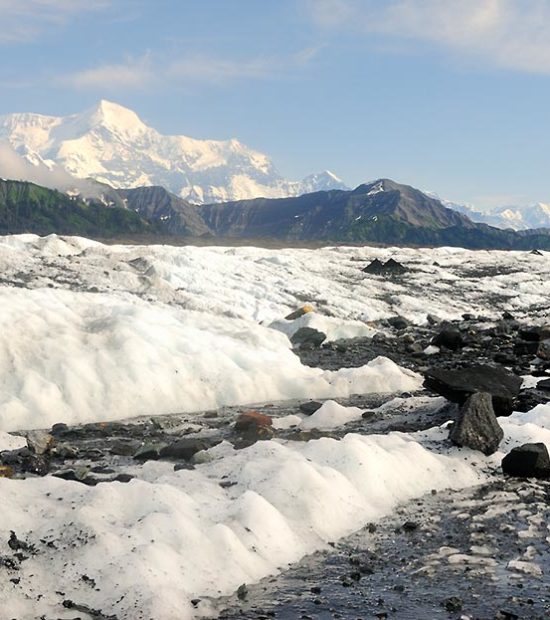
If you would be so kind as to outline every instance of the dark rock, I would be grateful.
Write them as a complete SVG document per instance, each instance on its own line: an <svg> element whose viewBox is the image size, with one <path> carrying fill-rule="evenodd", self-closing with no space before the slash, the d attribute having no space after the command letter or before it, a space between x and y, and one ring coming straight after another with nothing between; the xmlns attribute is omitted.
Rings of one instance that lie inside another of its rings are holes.
<svg viewBox="0 0 550 620"><path fill-rule="evenodd" d="M514 320L514 316L509 312L508 311L504 311L502 314L502 318L505 320Z"/></svg>
<svg viewBox="0 0 550 620"><path fill-rule="evenodd" d="M375 259L368 265L362 269L363 272L375 275L379 275L383 273L384 269L384 265L379 259Z"/></svg>
<svg viewBox="0 0 550 620"><path fill-rule="evenodd" d="M530 254L538 256L543 256L543 254L540 250L536 249L533 249L530 253Z"/></svg>
<svg viewBox="0 0 550 620"><path fill-rule="evenodd" d="M428 314L426 318L427 322L431 325L435 325L439 323L440 321L439 319L431 314Z"/></svg>
<svg viewBox="0 0 550 620"><path fill-rule="evenodd" d="M533 477L541 479L550 479L550 457L547 449L544 443L528 443L514 449L504 457L501 464L504 473L516 477L526 478Z"/></svg>
<svg viewBox="0 0 550 620"><path fill-rule="evenodd" d="M537 389L546 391L550 391L550 378L549 378L541 380L537 384Z"/></svg>
<svg viewBox="0 0 550 620"><path fill-rule="evenodd" d="M459 330L452 327L446 327L439 332L432 340L432 344L439 347L444 347L453 351L460 349L463 345L463 339Z"/></svg>
<svg viewBox="0 0 550 620"><path fill-rule="evenodd" d="M290 340L294 346L304 349L314 349L319 348L326 339L326 334L316 329L309 327L300 327L290 338Z"/></svg>
<svg viewBox="0 0 550 620"><path fill-rule="evenodd" d="M493 408L491 395L484 392L474 394L467 399L460 411L459 417L451 429L449 437L454 444L480 451L487 455L493 454L497 449L504 436L503 430L498 423Z"/></svg>
<svg viewBox="0 0 550 620"><path fill-rule="evenodd" d="M134 479L134 476L130 474L124 473L120 473L112 480L123 483L127 483Z"/></svg>
<svg viewBox="0 0 550 620"><path fill-rule="evenodd" d="M417 522L411 521L407 521L402 525L402 529L407 532L411 532L417 530L419 526Z"/></svg>
<svg viewBox="0 0 550 620"><path fill-rule="evenodd" d="M475 320L475 315L471 313L464 313L463 315L462 313L462 318L466 321L471 321Z"/></svg>
<svg viewBox="0 0 550 620"><path fill-rule="evenodd" d="M241 584L237 590L237 598L240 600L244 600L247 598L248 594L248 589L246 585L247 584Z"/></svg>
<svg viewBox="0 0 550 620"><path fill-rule="evenodd" d="M57 423L52 426L50 433L55 437L58 437L63 435L64 434L69 431L69 427L64 423Z"/></svg>
<svg viewBox="0 0 550 620"><path fill-rule="evenodd" d="M397 261L392 258L390 258L383 266L385 273L398 274L405 273L408 269L406 267Z"/></svg>
<svg viewBox="0 0 550 620"><path fill-rule="evenodd" d="M178 460L189 461L197 452L211 448L216 443L213 443L204 439L190 438L183 438L173 443L163 447L160 451L160 457L165 458Z"/></svg>
<svg viewBox="0 0 550 620"><path fill-rule="evenodd" d="M461 610L463 605L463 601L459 597L453 596L444 601L443 605L448 612L457 612Z"/></svg>
<svg viewBox="0 0 550 620"><path fill-rule="evenodd" d="M451 370L443 369L431 369L426 372L424 386L454 402L463 404L470 395L477 392L486 392L492 395L493 407L496 415L509 415L513 410L514 402L519 393L522 383L522 379L504 368L485 365L475 365L469 367Z"/></svg>
<svg viewBox="0 0 550 620"><path fill-rule="evenodd" d="M49 472L50 462L49 456L44 454L40 455L34 453L26 447L16 450L0 452L0 462L4 465L10 466L15 472L24 474L29 473L41 476L45 475Z"/></svg>
<svg viewBox="0 0 550 620"><path fill-rule="evenodd" d="M404 317L398 316L394 316L396 317L391 317L387 319L387 321L390 325L396 329L404 329L408 327L409 323Z"/></svg>
<svg viewBox="0 0 550 620"><path fill-rule="evenodd" d="M539 343L538 342L523 340L519 340L514 343L513 352L516 356L521 356L525 355L534 356L536 355L539 347Z"/></svg>
<svg viewBox="0 0 550 620"><path fill-rule="evenodd" d="M315 401L308 401L299 405L299 410L304 414L309 416L314 414L322 405L322 403Z"/></svg>
<svg viewBox="0 0 550 620"><path fill-rule="evenodd" d="M519 337L523 340L527 341L538 342L540 339L540 327L527 327L525 328L520 328L518 332Z"/></svg>

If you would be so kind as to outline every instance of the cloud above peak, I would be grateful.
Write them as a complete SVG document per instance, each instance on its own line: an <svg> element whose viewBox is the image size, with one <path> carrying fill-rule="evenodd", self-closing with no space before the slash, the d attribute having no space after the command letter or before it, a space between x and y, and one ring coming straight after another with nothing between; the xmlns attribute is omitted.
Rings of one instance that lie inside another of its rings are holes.
<svg viewBox="0 0 550 620"><path fill-rule="evenodd" d="M479 60L496 67L526 72L550 74L550 0L461 0L457 2L445 0L311 0L307 4L310 15L319 28L326 30L352 30L359 34L397 39L419 44L427 44L444 49L454 56Z"/></svg>

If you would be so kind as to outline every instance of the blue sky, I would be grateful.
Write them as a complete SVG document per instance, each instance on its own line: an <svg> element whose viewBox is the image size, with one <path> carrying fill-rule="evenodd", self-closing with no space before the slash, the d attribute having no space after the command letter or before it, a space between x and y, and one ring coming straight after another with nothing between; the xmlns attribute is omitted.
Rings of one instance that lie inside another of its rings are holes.
<svg viewBox="0 0 550 620"><path fill-rule="evenodd" d="M445 197L482 206L550 201L550 0L267 0L0 0L1 31L0 114L18 111L63 115L84 110L102 97L126 105L161 132L220 139L234 137L270 155L281 173L293 179L329 168L351 185L384 176L439 193Z"/></svg>

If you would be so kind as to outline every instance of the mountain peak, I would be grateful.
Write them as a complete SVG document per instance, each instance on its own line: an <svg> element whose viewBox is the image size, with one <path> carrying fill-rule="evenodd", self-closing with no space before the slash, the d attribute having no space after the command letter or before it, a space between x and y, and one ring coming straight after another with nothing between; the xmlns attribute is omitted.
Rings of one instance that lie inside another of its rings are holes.
<svg viewBox="0 0 550 620"><path fill-rule="evenodd" d="M136 113L132 110L119 104L103 99L102 99L93 106L82 113L75 115L77 119L85 122L91 127L98 126L105 126L111 129L123 130L127 133L133 133L137 130L141 130L147 127Z"/></svg>

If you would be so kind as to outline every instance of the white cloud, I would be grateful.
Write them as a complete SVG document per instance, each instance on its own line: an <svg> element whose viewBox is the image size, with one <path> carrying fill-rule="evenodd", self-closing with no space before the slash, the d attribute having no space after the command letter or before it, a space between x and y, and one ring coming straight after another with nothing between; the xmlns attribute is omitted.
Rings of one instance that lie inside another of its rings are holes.
<svg viewBox="0 0 550 620"><path fill-rule="evenodd" d="M120 63L108 64L79 71L59 77L57 81L63 85L72 87L79 90L98 90L102 91L135 90L146 88L155 80L155 74L148 54L147 55L139 59L129 58Z"/></svg>
<svg viewBox="0 0 550 620"><path fill-rule="evenodd" d="M52 27L62 25L78 14L105 9L111 4L111 0L0 0L0 14L1 18L0 35L0 43L14 43L32 40Z"/></svg>
<svg viewBox="0 0 550 620"><path fill-rule="evenodd" d="M534 73L550 73L550 0L311 0L308 5L312 17L317 25L326 29L340 29L344 27L368 35L376 35L430 44L443 48L460 57L474 58L499 67Z"/></svg>
<svg viewBox="0 0 550 620"><path fill-rule="evenodd" d="M156 84L186 85L195 83L222 84L239 80L262 80L290 76L308 66L322 48L310 47L299 51L293 55L275 57L261 56L240 59L216 57L198 54L188 54L176 59L167 60L159 57L155 58L149 53L138 59L128 58L119 63L105 64L60 76L56 80L59 84L80 90L115 91L132 89L137 90L146 88Z"/></svg>

